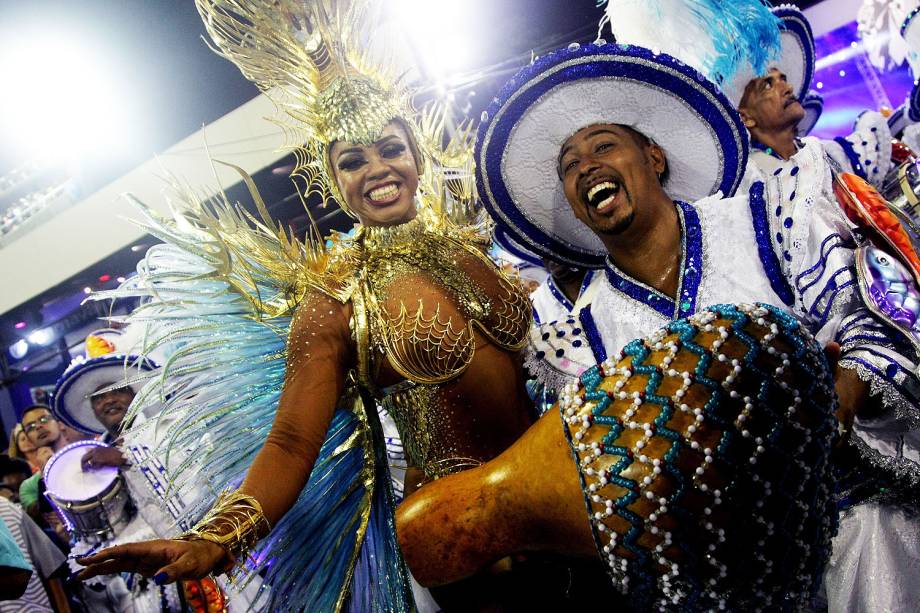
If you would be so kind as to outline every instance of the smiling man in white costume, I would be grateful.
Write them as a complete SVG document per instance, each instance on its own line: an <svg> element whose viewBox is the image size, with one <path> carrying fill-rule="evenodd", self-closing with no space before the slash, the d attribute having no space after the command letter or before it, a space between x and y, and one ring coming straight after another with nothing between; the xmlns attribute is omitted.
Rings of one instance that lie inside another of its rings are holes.
<svg viewBox="0 0 920 613"><path fill-rule="evenodd" d="M901 511L920 481L920 466L912 442L918 436L920 392L915 345L906 335L872 313L857 290L857 238L833 197L831 169L822 143L806 140L789 156L787 172L752 173L749 194L730 198L746 170L747 134L733 102L691 69L640 45L682 55L703 72L724 83L748 83L756 74L766 74L777 56L766 57L778 35L777 21L764 18L760 2L732 3L731 9L709 2L650 3L625 1L608 3L614 34L630 48L607 46L583 48L542 59L515 77L500 94L481 129L477 154L479 190L498 223L530 247L558 261L605 268L575 305L576 322L542 326L532 337L529 366L559 388L570 377L616 353L626 342L709 305L725 302L760 301L778 306L797 316L821 341L840 345L837 383L843 429L856 428L849 441L860 457L859 497L842 501L848 507L827 576L830 606L866 607L874 600L898 608L914 599L902 562L920 554L916 528ZM722 63L716 42L695 54L687 53L693 42L716 35L760 62L738 68ZM880 539L895 547L891 556L868 558ZM654 24L652 39L642 37L635 23ZM896 583L872 579L891 570ZM883 530L873 530L881 514L888 514ZM679 36L669 37L669 25L679 24ZM875 570L856 572L861 560Z"/></svg>

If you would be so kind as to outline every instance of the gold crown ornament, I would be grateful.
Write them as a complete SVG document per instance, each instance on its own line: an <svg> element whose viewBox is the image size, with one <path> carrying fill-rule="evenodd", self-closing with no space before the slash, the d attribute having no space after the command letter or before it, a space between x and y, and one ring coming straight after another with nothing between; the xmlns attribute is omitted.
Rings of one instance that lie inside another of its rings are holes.
<svg viewBox="0 0 920 613"><path fill-rule="evenodd" d="M419 190L420 202L437 210L468 210L474 198L472 163L472 125L461 125L449 140L444 136L449 114L441 104L430 105L423 111L417 111L412 104L413 92L393 52L370 38L376 25L384 21L383 4L359 0L195 0L216 52L233 62L281 111L275 120L283 129L297 160L292 178L305 180L304 197L317 193L326 205L332 198L353 217L336 184L328 153L332 143L340 141L368 146L379 140L383 129L393 120L400 120L412 137L421 176Z"/></svg>

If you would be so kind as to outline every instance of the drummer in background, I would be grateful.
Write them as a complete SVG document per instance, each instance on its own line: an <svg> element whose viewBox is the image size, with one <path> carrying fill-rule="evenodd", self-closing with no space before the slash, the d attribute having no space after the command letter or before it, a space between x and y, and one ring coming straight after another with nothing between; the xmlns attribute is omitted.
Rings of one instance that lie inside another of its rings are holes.
<svg viewBox="0 0 920 613"><path fill-rule="evenodd" d="M91 447L80 460L83 471L92 471L115 466L124 474L132 468L120 444L118 435L136 391L155 368L152 362L129 356L121 351L122 334L119 330L95 331L86 338L86 357L71 364L58 381L53 396L53 411L60 421L108 445ZM90 610L140 613L183 610L176 586L160 587L137 575L105 575L84 586L83 597ZM90 543L75 534L72 552L76 557L95 549L133 540L155 537L155 532L139 513L125 526L115 531L114 537L103 543ZM126 478L124 482L135 509L143 503L148 494L132 486L132 480Z"/></svg>
<svg viewBox="0 0 920 613"><path fill-rule="evenodd" d="M162 509L182 504L175 493L167 497L170 486L167 468L154 461L146 444L124 447L120 436L131 402L147 380L158 371L154 361L133 355L141 341L135 334L144 334L130 327L124 330L98 330L86 337L86 357L73 363L58 380L53 396L52 409L60 421L96 438L109 446L94 446L81 458L81 467L88 472L110 467L118 468L132 503L137 512L136 516L111 539L94 547L99 549L117 544L155 538L173 528L176 516L163 513ZM259 581L238 587L222 583L219 589L211 579L159 587L138 575L110 575L101 577L96 589L103 587L105 591L86 595L103 601L106 596L110 602L94 602L93 611L115 610L142 613L150 611L180 611L183 597L188 608L203 612L205 606L214 611L258 610ZM138 414L132 418L136 427L146 420L152 448L161 430L169 427L168 423L149 419L150 415ZM75 556L89 553L92 545L78 540L73 546ZM154 360L165 361L166 354L153 353ZM202 595L209 600L206 606Z"/></svg>
<svg viewBox="0 0 920 613"><path fill-rule="evenodd" d="M120 468L128 464L127 460L119 448L120 441L118 437L126 413L135 395L134 390L129 386L113 389L109 389L114 382L101 384L90 398L90 403L93 413L97 419L105 428L105 433L98 435L96 439L114 446L108 447L98 447L92 448L83 456L82 463L85 471L100 467L109 466Z"/></svg>

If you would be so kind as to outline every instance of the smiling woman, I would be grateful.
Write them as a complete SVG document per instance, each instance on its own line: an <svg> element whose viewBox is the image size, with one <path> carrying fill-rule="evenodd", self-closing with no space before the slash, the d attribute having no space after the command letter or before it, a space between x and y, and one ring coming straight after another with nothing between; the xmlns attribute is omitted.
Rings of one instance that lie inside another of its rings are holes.
<svg viewBox="0 0 920 613"><path fill-rule="evenodd" d="M416 216L415 195L418 187L421 162L417 149L403 122L397 119L389 123L381 133L381 138L370 146L363 146L340 142L333 143L329 155L340 191L352 212L367 226L385 226L408 222Z"/></svg>
<svg viewBox="0 0 920 613"><path fill-rule="evenodd" d="M495 458L527 429L533 418L519 354L530 326L530 303L519 285L504 276L485 254L489 234L476 222L468 171L472 154L468 131L442 149L441 122L417 115L410 106L411 90L364 55L363 37L372 22L363 3L347 3L331 22L324 3L272 7L243 0L197 0L214 44L291 114L284 121L301 136L295 175L308 181L307 191L335 200L360 221L353 238L331 237L328 250L313 236L303 244L275 226L264 209L257 226L225 202L203 203L183 192L187 206L177 222L157 220L158 233L172 244L152 249L138 277L110 296L141 295L150 301L131 318L148 326L152 345L168 341L182 347L163 373L137 394L132 412L164 402L159 418L176 422L154 453L166 458L172 449L202 448L202 441L216 441L171 475L186 503L175 523L195 526L178 538L109 548L85 559L84 578L132 568L162 584L235 567L241 573L261 573L271 588L271 610L412 610L407 573L395 540L392 495L376 408L381 404L395 420L412 468L406 482L409 490ZM500 586L496 594L467 590L463 598L510 598ZM131 428L124 434L128 447L143 435ZM292 59L286 52L293 47L307 49ZM304 88L304 74L316 80Z"/></svg>

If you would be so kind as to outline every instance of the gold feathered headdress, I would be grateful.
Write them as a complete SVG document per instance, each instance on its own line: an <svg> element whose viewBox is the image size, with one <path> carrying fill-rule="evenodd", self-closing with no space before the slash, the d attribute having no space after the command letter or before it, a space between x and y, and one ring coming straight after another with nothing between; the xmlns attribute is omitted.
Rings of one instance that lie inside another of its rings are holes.
<svg viewBox="0 0 920 613"><path fill-rule="evenodd" d="M388 57L379 44L371 44L371 35L381 18L379 2L373 4L365 0L196 0L196 5L218 53L235 63L246 77L258 86L277 106L282 116L278 118L298 159L292 176L306 181L306 195L317 193L326 203L332 197L351 215L338 189L328 155L329 147L336 141L370 145L379 140L382 131L393 119L401 119L416 142L422 174L419 193L423 203L439 211L469 211L473 202L471 127L463 125L445 145L444 132L448 115L443 107L430 107L420 114L412 106L412 92L392 56Z"/></svg>

